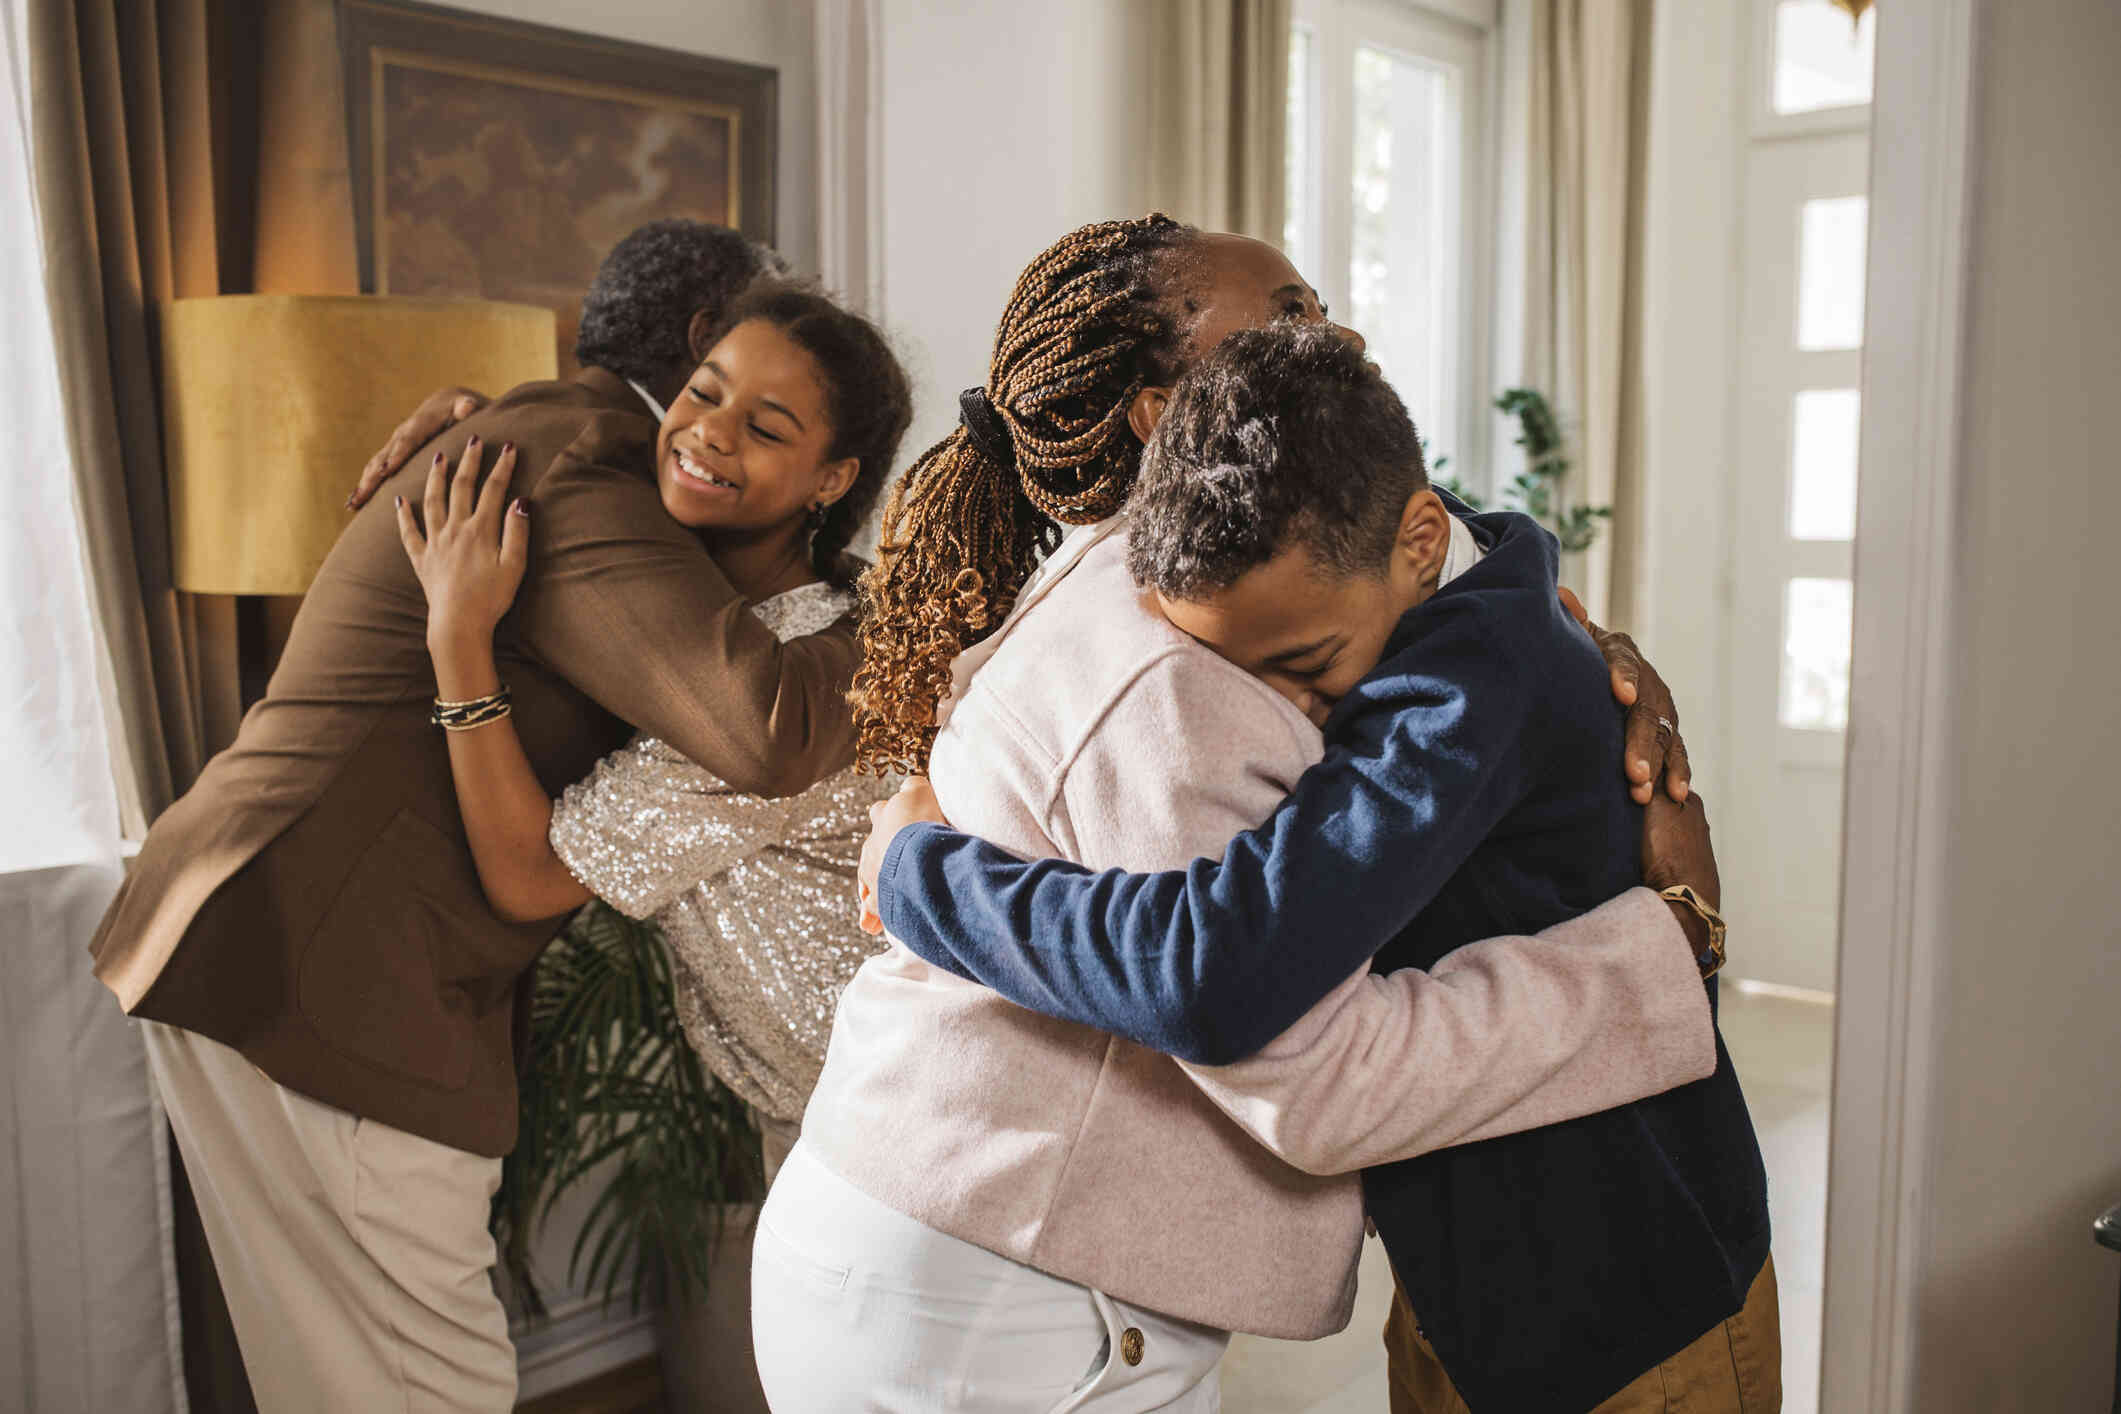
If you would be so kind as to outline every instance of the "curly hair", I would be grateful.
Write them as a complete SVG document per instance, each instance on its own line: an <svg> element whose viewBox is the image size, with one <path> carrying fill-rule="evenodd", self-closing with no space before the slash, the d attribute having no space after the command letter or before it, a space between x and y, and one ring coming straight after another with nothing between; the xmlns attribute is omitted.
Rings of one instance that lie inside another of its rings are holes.
<svg viewBox="0 0 2121 1414"><path fill-rule="evenodd" d="M1408 499L1428 484L1418 433L1397 393L1356 346L1331 327L1281 324L1233 333L1186 372L1144 453L1139 483L1130 504L1129 567L1136 581L1175 599L1194 600L1221 590L1291 546L1302 546L1335 575L1377 574L1386 562Z"/></svg>
<svg viewBox="0 0 2121 1414"><path fill-rule="evenodd" d="M731 301L759 276L784 274L787 265L777 252L727 227L689 220L671 219L644 224L619 241L604 258L584 299L573 358L581 365L602 367L634 381L652 385L697 362L688 338L693 317L703 309L719 320Z"/></svg>
<svg viewBox="0 0 2121 1414"><path fill-rule="evenodd" d="M955 656L999 626L1036 562L1058 542L1058 523L1089 524L1116 513L1134 485L1142 448L1127 419L1140 389L1169 381L1178 361L1186 325L1176 286L1182 264L1167 258L1182 251L1199 232L1160 215L1082 227L1037 256L1022 273L1001 318L984 392L1010 442L1014 465L1005 465L973 443L962 425L922 456L900 479L885 508L877 563L864 576L863 658L850 695L858 727L857 766L878 773L924 770Z"/></svg>
<svg viewBox="0 0 2121 1414"><path fill-rule="evenodd" d="M913 414L910 382L883 334L868 320L842 307L809 282L767 278L753 284L730 304L714 340L745 322L762 321L771 324L808 353L823 378L827 420L833 433L826 460L857 458L859 471L850 489L827 509L810 540L810 564L821 579L850 589L856 576L844 552L874 506Z"/></svg>

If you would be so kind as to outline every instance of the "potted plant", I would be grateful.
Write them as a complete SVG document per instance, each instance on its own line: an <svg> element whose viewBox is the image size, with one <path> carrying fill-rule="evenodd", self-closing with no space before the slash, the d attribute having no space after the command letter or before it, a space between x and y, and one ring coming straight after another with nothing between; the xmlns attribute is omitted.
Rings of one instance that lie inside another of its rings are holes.
<svg viewBox="0 0 2121 1414"><path fill-rule="evenodd" d="M748 1313L750 1236L765 1186L759 1135L743 1103L709 1072L687 1043L677 1017L670 959L657 928L592 901L545 951L533 972L516 1149L507 1157L492 1209L492 1227L506 1278L526 1314L545 1315L545 1301L530 1263L531 1240L562 1196L591 1179L602 1184L571 1247L568 1279L605 1301L656 1304L665 1396L671 1408L765 1409L751 1353Z"/></svg>
<svg viewBox="0 0 2121 1414"><path fill-rule="evenodd" d="M1566 505L1561 488L1570 465L1559 420L1542 393L1531 388L1509 388L1495 398L1495 409L1517 418L1521 432L1515 444L1525 449L1527 466L1503 493L1509 508L1523 511L1555 534L1564 552L1581 552L1595 543L1601 523L1613 514L1610 506ZM1451 477L1438 477L1437 484L1479 511L1483 504ZM1432 469L1440 472L1449 459L1438 459Z"/></svg>

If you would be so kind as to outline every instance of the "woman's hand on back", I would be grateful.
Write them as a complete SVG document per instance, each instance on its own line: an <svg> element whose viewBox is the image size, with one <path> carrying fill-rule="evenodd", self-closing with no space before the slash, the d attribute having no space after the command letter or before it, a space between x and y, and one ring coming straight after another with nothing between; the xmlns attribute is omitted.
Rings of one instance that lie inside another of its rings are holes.
<svg viewBox="0 0 2121 1414"><path fill-rule="evenodd" d="M859 882L860 923L865 933L880 934L884 928L876 906L875 892L883 860L895 836L906 826L923 821L948 825L931 785L924 776L909 777L896 794L871 806L872 831L864 843L858 868Z"/></svg>
<svg viewBox="0 0 2121 1414"><path fill-rule="evenodd" d="M395 500L400 536L428 600L428 643L439 657L446 648L470 645L489 647L495 627L510 606L521 583L527 561L529 526L527 505L520 500L508 501L508 489L517 458L513 443L504 445L483 487L478 484L483 445L474 437L466 446L453 475L439 452L430 466L420 520L402 495Z"/></svg>
<svg viewBox="0 0 2121 1414"><path fill-rule="evenodd" d="M408 463L416 451L454 424L468 418L488 405L491 399L474 390L458 387L442 389L431 395L394 430L384 447L374 454L364 466L356 487L345 503L348 510L357 509L368 502L382 483Z"/></svg>
<svg viewBox="0 0 2121 1414"><path fill-rule="evenodd" d="M1685 744L1678 730L1679 712L1669 686L1646 660L1628 634L1608 631L1591 622L1576 595L1565 587L1560 590L1562 603L1592 637L1609 667L1614 699L1628 709L1624 750L1624 769L1634 801L1648 805L1660 778L1671 802L1685 802L1691 787L1691 767Z"/></svg>
<svg viewBox="0 0 2121 1414"><path fill-rule="evenodd" d="M1664 793L1654 794L1644 814L1642 872L1645 885L1656 891L1687 884L1713 909L1721 910L1720 875L1714 854L1706 811L1700 795L1690 792L1684 802L1675 802ZM1692 956L1698 958L1709 945L1709 929L1699 915L1676 901L1668 904L1687 937Z"/></svg>

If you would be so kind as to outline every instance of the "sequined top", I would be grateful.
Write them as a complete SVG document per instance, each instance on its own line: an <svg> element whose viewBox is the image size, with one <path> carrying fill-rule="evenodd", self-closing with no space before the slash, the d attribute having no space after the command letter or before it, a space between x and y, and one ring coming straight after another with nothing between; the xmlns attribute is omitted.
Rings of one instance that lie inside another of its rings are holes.
<svg viewBox="0 0 2121 1414"><path fill-rule="evenodd" d="M584 886L623 913L658 923L672 953L679 1019L691 1044L716 1076L771 1121L798 1123L821 1068L838 996L861 963L883 946L857 927L855 906L858 853L869 828L867 807L889 791L887 783L845 770L790 798L765 799L735 790L661 740L643 734L603 760L555 804L549 840L562 861ZM826 584L812 583L754 605L754 612L783 641L823 630L849 610L851 596Z"/></svg>

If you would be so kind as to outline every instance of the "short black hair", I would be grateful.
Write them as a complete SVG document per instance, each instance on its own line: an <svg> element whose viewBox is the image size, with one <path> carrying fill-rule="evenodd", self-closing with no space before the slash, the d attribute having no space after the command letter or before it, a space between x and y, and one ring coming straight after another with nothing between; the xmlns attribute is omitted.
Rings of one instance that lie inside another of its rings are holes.
<svg viewBox="0 0 2121 1414"><path fill-rule="evenodd" d="M1174 599L1193 600L1221 590L1294 543L1307 548L1327 570L1344 575L1382 572L1408 498L1429 485L1418 433L1400 398L1358 348L1331 326L1283 324L1233 333L1183 375L1145 452L1140 477L1130 502L1129 567L1138 582Z"/></svg>
<svg viewBox="0 0 2121 1414"><path fill-rule="evenodd" d="M603 260L585 297L574 353L578 365L601 367L638 382L655 383L696 366L688 332L695 314L705 309L718 322L734 298L760 276L785 274L786 262L770 248L722 225L670 218L640 226L617 243Z"/></svg>

